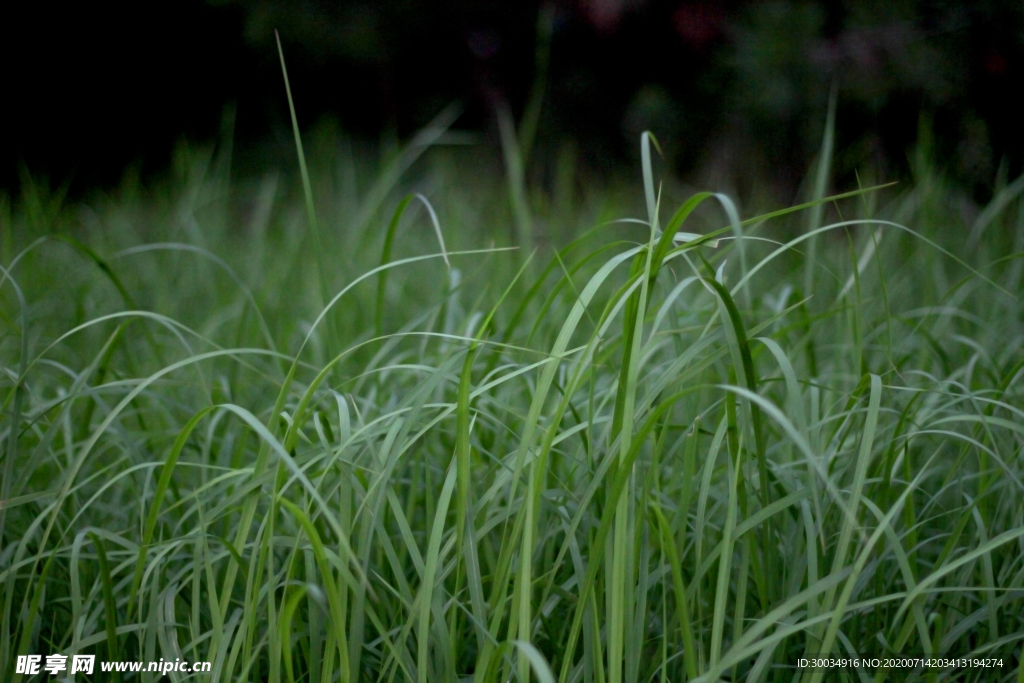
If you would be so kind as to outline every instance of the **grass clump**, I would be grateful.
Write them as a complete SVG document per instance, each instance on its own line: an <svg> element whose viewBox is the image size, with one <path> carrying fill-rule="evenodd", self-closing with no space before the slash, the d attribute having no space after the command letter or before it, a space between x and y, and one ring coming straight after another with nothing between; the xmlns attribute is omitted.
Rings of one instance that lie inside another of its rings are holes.
<svg viewBox="0 0 1024 683"><path fill-rule="evenodd" d="M1016 182L1006 186L973 224L963 225L939 176L924 177L908 192L866 190L812 203L817 219L787 210L744 221L726 196L698 193L672 206L655 182L645 135L644 216L594 196L577 205L573 241L532 255L500 249L515 222L502 189L459 174L441 153L416 183L423 200L401 199L399 172L416 161L405 152L360 194L351 172L310 172L304 196L289 196L275 178L233 189L215 163L188 164L163 190L111 198L79 213L27 204L4 219L1 356L3 368L0 673L13 681L16 654L95 653L102 659L211 661L212 674L175 674L178 680L352 681L576 681L787 680L1019 680L1024 606L1024 435L1021 283L1024 213ZM797 658L818 652L844 656L898 654L1000 658L1001 668L830 673L796 669ZM556 223L535 198L530 221ZM318 232L306 228L314 212L309 188L317 189Z"/></svg>

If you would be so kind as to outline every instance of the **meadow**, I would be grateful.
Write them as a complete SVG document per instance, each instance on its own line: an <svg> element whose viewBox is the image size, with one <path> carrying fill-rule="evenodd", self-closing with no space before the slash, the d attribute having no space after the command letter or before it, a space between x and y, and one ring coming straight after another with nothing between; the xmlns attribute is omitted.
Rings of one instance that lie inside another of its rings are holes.
<svg viewBox="0 0 1024 683"><path fill-rule="evenodd" d="M210 661L211 674L170 673L174 681L572 681L1024 681L1024 307L1024 180L996 180L991 204L973 208L925 158L910 183L849 188L826 198L830 147L825 144L802 205L749 217L728 196L694 192L662 178L654 137L641 138L642 177L612 186L573 184L571 167L545 187L528 177L507 124L504 162L438 146L451 120L446 114L374 165L329 150L300 161L300 174L232 182L228 153L182 152L169 179L154 186L127 181L119 191L73 207L39 186L0 206L0 386L3 401L0 512L0 678L17 682L16 655L91 653L103 660ZM796 662L812 655L989 658L999 666L811 669Z"/></svg>

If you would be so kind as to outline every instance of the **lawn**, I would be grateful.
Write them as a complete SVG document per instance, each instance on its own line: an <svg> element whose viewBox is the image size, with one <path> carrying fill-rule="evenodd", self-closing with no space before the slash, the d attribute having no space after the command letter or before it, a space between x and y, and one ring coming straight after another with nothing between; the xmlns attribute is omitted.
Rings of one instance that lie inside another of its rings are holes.
<svg viewBox="0 0 1024 683"><path fill-rule="evenodd" d="M695 193L662 178L653 137L641 139L643 174L634 183L538 185L522 170L506 125L506 164L432 145L449 122L446 115L374 168L344 155L314 154L308 172L233 183L226 154L183 153L171 178L145 186L134 181L81 207L61 204L59 193L32 187L0 211L0 359L3 409L0 514L0 678L18 682L17 655L95 654L99 660L209 661L210 674L171 673L171 680L354 681L776 681L891 680L1024 681L1024 306L1024 180L996 182L991 203L975 210L924 160L910 182L824 196L827 174L813 176L806 205L749 218L726 196ZM970 658L956 667L797 668L799 658L813 656Z"/></svg>

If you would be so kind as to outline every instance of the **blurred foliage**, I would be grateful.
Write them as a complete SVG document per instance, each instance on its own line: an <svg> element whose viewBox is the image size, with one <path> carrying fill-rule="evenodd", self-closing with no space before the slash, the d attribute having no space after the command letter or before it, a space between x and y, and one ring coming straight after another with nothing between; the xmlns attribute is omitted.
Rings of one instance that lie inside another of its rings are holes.
<svg viewBox="0 0 1024 683"><path fill-rule="evenodd" d="M496 100L510 100L514 111L523 111L532 84L540 77L548 77L540 135L550 143L574 137L594 165L613 165L631 152L638 132L650 127L664 140L677 168L732 184L752 167L784 188L796 185L820 142L830 88L838 86L839 174L869 167L877 174L901 175L907 170L905 153L920 136L919 121L927 121L938 141L937 156L947 172L969 184L987 188L1003 158L1016 173L1021 163L1022 129L1009 98L1024 82L1024 3L1014 0L955 3L938 0L733 2L721 0L563 0L553 3L551 65L542 75L534 68L539 6L530 2L445 0L429 3L394 0L363 2L216 0L245 7L247 40L265 50L275 26L287 36L297 59L373 74L377 96L359 100L362 112L374 112L374 121L403 130L422 125L446 97L468 101L468 126L486 126L492 119Z"/></svg>
<svg viewBox="0 0 1024 683"><path fill-rule="evenodd" d="M946 1L702 0L439 0L188 0L180 3L118 4L59 14L19 3L11 22L22 27L2 49L16 68L9 87L19 97L0 114L5 130L19 131L0 144L4 186L12 184L19 160L60 182L73 173L85 185L119 174L140 155L166 154L178 137L216 138L226 120L233 127L237 150L271 147L249 166L262 173L268 161L290 162L290 131L273 34L280 31L303 126L331 117L356 138L388 141L411 135L454 100L465 106L457 128L487 132L495 149L499 143L495 112L504 104L521 120L533 93L542 93L534 168L552 168L566 144L573 144L587 167L613 172L634 160L636 133L653 129L682 177L734 190L761 181L788 202L819 147L830 89L838 87L836 173L851 181L853 171L892 179L909 174L906 153L922 135L919 123L925 120L935 140L935 158L944 171L985 197L1000 167L1012 177L1020 172L1024 133L1012 98L1024 82L1024 4L1017 0ZM238 105L224 119L226 101Z"/></svg>

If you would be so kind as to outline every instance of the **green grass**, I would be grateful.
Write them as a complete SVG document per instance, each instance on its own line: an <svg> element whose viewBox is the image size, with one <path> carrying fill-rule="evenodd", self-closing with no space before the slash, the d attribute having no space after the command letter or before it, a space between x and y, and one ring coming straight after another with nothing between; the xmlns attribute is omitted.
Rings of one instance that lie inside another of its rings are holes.
<svg viewBox="0 0 1024 683"><path fill-rule="evenodd" d="M922 162L914 187L858 191L821 201L828 177L819 172L810 209L743 220L729 198L661 187L644 137L644 188L594 188L569 198L541 190L512 159L513 178L469 152L431 149L453 117L450 111L376 171L314 154L303 189L275 178L236 187L211 155L183 156L172 179L146 191L133 184L84 208L62 207L58 196L35 190L1 212L0 362L3 368L0 677L13 681L16 654L93 653L108 659L213 661L213 681L560 681L564 682L906 680L1024 681L1020 652L1024 629L1024 351L1022 181L997 187L992 205L970 220L955 192ZM795 659L809 653L986 656L1005 660L999 670L798 673ZM502 125L506 153L516 153L514 126Z"/></svg>

